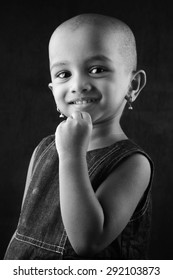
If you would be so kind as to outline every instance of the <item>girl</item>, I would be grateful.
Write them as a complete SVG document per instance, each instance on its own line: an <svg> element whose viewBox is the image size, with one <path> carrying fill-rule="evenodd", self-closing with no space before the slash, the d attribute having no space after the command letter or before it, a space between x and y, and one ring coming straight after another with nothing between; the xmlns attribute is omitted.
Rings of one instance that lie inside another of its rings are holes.
<svg viewBox="0 0 173 280"><path fill-rule="evenodd" d="M55 135L43 139L34 152L29 167L22 209L17 229L9 245L5 255L5 259L142 259L147 258L147 250L149 239L151 212L151 184L153 173L152 161L147 154L127 137L120 125L120 118L126 104L132 109L132 103L137 97L146 82L146 76L144 71L135 69L137 64L135 38L129 27L120 20L97 14L84 14L75 17L62 24L56 29L51 37L49 45L49 52L51 79L49 86L53 93L57 108L61 115L67 118L58 125Z"/></svg>

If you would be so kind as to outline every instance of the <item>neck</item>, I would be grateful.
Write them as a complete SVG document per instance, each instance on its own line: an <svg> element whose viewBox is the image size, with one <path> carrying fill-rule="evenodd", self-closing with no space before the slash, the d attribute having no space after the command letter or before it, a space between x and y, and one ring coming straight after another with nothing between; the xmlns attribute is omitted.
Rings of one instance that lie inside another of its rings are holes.
<svg viewBox="0 0 173 280"><path fill-rule="evenodd" d="M120 118L111 118L106 120L105 120L102 122L93 124L93 128L90 142L88 151L89 150L92 150L97 148L101 148L107 146L108 146L118 141L122 140L127 139L127 137L123 131L121 127L119 122L120 120Z"/></svg>

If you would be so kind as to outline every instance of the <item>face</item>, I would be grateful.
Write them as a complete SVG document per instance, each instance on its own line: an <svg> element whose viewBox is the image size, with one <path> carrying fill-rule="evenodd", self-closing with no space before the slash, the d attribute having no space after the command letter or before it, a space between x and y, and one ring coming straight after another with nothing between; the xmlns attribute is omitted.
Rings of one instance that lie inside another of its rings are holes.
<svg viewBox="0 0 173 280"><path fill-rule="evenodd" d="M97 28L89 26L84 26L72 31L66 28L67 29L57 31L57 32L52 39L50 46L50 67L52 83L52 90L57 107L64 115L68 117L75 111L83 111L88 112L91 116L93 123L99 123L120 116L125 105L125 95L127 94L131 78L131 73L126 72L126 66L122 56L119 54L119 35L113 35Z"/></svg>

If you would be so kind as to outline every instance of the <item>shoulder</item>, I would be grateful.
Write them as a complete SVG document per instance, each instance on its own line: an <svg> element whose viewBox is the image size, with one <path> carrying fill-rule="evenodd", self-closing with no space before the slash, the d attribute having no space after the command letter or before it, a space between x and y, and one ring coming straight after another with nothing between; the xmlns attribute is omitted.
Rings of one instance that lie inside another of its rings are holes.
<svg viewBox="0 0 173 280"><path fill-rule="evenodd" d="M54 145L54 141L55 137L54 135L50 135L48 136L43 138L39 143L34 150L30 160L29 169L31 173L31 175L33 171L37 162L42 156L45 152L51 145Z"/></svg>
<svg viewBox="0 0 173 280"><path fill-rule="evenodd" d="M127 168L130 171L135 170L133 171L140 172L137 174L143 173L147 175L148 173L150 176L151 170L151 164L150 160L144 153L136 152L131 155L124 161L122 166L121 167L121 168L126 170L127 173Z"/></svg>
<svg viewBox="0 0 173 280"><path fill-rule="evenodd" d="M38 145L37 145L32 154L29 165L27 173L26 183L25 184L25 189L22 204L23 205L26 195L27 192L31 181L35 166L36 166L38 160L43 153L48 147L54 143L54 135L50 135L48 136L43 138Z"/></svg>
<svg viewBox="0 0 173 280"><path fill-rule="evenodd" d="M129 140L123 141L122 142L122 161L119 162L122 163L121 168L129 168L129 164L130 165L130 169L132 172L132 168L135 170L140 171L145 170L147 175L149 173L151 176L153 173L154 165L152 160L150 156L137 144L131 140L127 139Z"/></svg>
<svg viewBox="0 0 173 280"><path fill-rule="evenodd" d="M35 150L35 159L41 155L50 145L54 145L55 141L55 135L49 135L45 137L44 137L37 146Z"/></svg>
<svg viewBox="0 0 173 280"><path fill-rule="evenodd" d="M116 174L118 170L119 171L128 173L129 171L132 172L132 168L134 170L142 170L146 169L147 173L151 173L152 176L153 172L154 166L150 157L141 147L131 140L127 139L118 142L111 146L110 147L109 151L106 151L106 155L104 155L104 159L107 159L103 161L104 173L103 175L108 176L112 174L112 173Z"/></svg>
<svg viewBox="0 0 173 280"><path fill-rule="evenodd" d="M137 151L136 151L125 158L117 167L112 173L109 180L113 182L115 182L115 180L119 180L121 181L123 177L125 182L129 181L128 182L128 184L124 183L123 188L126 189L127 187L128 191L130 190L133 194L133 192L137 193L139 190L139 192L141 196L149 185L152 175L152 164L150 158L144 153Z"/></svg>
<svg viewBox="0 0 173 280"><path fill-rule="evenodd" d="M37 147L37 149L42 149L40 148L44 149L52 143L54 143L55 137L54 133L53 135L49 135L43 138L40 142Z"/></svg>
<svg viewBox="0 0 173 280"><path fill-rule="evenodd" d="M109 192L113 192L122 191L122 192L126 190L127 191L136 192L137 189L142 194L148 186L151 178L152 170L151 163L150 161L144 154L140 153L133 153L133 154L129 156L124 160L113 170L112 171L107 178L102 184L102 188L103 188Z"/></svg>

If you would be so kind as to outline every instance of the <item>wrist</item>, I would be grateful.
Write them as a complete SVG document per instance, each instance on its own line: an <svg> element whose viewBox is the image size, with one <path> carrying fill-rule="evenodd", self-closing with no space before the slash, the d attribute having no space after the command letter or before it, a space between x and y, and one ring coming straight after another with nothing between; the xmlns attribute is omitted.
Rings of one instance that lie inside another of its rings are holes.
<svg viewBox="0 0 173 280"><path fill-rule="evenodd" d="M75 151L70 152L64 151L60 152L58 152L59 160L62 161L78 161L86 159L86 152L78 151L75 152Z"/></svg>

